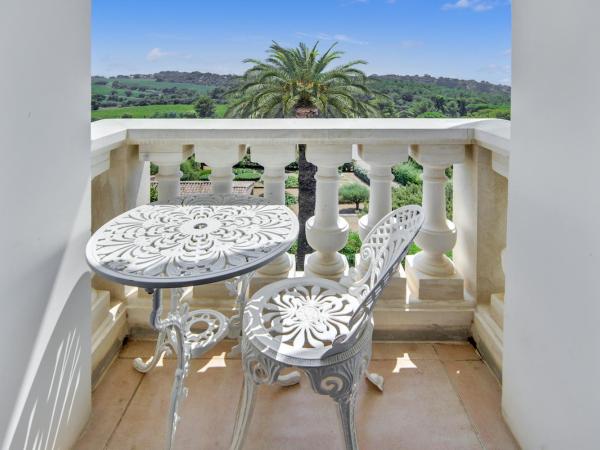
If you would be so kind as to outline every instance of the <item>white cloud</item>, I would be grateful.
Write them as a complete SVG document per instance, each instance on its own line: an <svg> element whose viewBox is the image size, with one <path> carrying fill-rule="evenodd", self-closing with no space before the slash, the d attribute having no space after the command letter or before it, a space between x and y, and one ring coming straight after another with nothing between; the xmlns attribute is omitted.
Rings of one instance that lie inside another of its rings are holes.
<svg viewBox="0 0 600 450"><path fill-rule="evenodd" d="M186 59L190 59L192 55L188 54L183 54L179 52L165 51L157 47L150 50L146 56L146 59L151 62L152 62L168 57L176 57Z"/></svg>
<svg viewBox="0 0 600 450"><path fill-rule="evenodd" d="M472 10L476 12L482 12L487 11L492 9L498 5L498 1L494 0L457 0L450 3L445 3L442 7L443 10L464 9L468 9Z"/></svg>
<svg viewBox="0 0 600 450"><path fill-rule="evenodd" d="M295 36L301 37L305 37L322 41L335 41L358 45L365 45L369 42L359 40L345 34L337 34L321 33L311 33L297 32Z"/></svg>
<svg viewBox="0 0 600 450"><path fill-rule="evenodd" d="M147 61L155 61L168 56L171 56L171 52L162 51L160 48L152 48L148 53L146 57Z"/></svg>
<svg viewBox="0 0 600 450"><path fill-rule="evenodd" d="M502 54L505 56L511 56L512 54L512 50L513 49L509 48L505 50L504 50Z"/></svg>

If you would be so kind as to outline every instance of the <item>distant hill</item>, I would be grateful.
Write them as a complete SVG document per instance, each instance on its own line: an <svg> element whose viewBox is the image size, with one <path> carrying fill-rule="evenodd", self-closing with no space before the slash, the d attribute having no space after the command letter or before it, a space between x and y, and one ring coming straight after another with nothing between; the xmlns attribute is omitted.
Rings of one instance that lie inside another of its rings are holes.
<svg viewBox="0 0 600 450"><path fill-rule="evenodd" d="M464 89L472 92L485 93L495 93L510 94L511 90L510 86L494 84L486 81L465 80L443 77L435 77L428 75L398 75L394 74L380 75L375 74L368 77L374 81L392 81L404 83L410 83L426 85L432 85L449 88ZM207 72L198 72L163 71L153 74L144 74L120 75L114 78L141 79L147 79L178 83L187 83L225 87L234 85L240 78L240 76L231 74L224 75Z"/></svg>
<svg viewBox="0 0 600 450"><path fill-rule="evenodd" d="M483 81L466 80L426 75L388 75L370 75L368 84L377 95L372 100L380 111L382 117L493 117L509 119L511 87L504 85L499 85ZM137 74L108 77L92 76L92 110L105 109L103 114L92 114L96 119L108 117L121 117L120 113L135 117L148 117L149 111L153 111L151 117L184 117L194 116L193 109L171 108L172 112L166 105L191 105L199 95L209 95L218 106L216 114L222 114L228 101L226 93L240 81L240 75L224 75L206 72L198 72L164 71L152 74ZM160 108L135 110L131 108L151 106L149 105L165 105ZM121 111L126 106L128 111Z"/></svg>
<svg viewBox="0 0 600 450"><path fill-rule="evenodd" d="M463 89L471 92L482 93L489 93L506 94L510 95L511 91L510 86L495 84L485 81L466 80L443 77L433 77L429 75L399 75L390 74L386 75L372 75L368 77L373 80L385 81L388 80L394 82L410 83L426 85L433 85L446 88L459 89Z"/></svg>
<svg viewBox="0 0 600 450"><path fill-rule="evenodd" d="M169 71L162 71L157 73L144 75L142 74L135 74L128 76L119 76L136 79L152 79L157 81L161 81L179 83L189 83L201 85L206 85L222 87L228 87L234 85L236 81L240 78L238 75L224 75L207 72L201 72L197 71L191 72Z"/></svg>

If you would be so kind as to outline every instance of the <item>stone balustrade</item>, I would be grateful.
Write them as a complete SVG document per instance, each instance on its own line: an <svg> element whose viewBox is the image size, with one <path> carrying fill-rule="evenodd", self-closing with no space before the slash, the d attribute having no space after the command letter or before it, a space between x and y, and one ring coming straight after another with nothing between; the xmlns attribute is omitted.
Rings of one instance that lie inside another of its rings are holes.
<svg viewBox="0 0 600 450"><path fill-rule="evenodd" d="M214 193L232 193L233 167L249 150L251 159L263 166L264 195L273 205L285 202L285 167L295 159L297 144L305 144L307 159L317 166L315 213L306 223L307 239L315 251L305 259L305 274L336 279L347 271L348 263L340 251L346 243L350 225L338 213L339 166L352 160L352 148L368 169L370 193L368 214L360 218L358 228L362 238L392 208L393 166L406 161L409 155L423 166L423 206L426 220L416 242L421 250L408 258L384 293L375 314L376 332L379 336L401 339L464 339L472 333L497 362L501 349L501 301L504 283L500 255L505 246L506 208L510 123L500 120L435 119L340 119L126 120L101 120L92 124L92 210L94 228L127 209L149 201L149 161L160 166L157 176L159 201L179 194L179 164L191 155L212 168L210 179ZM94 288L110 292L111 302L123 302L127 311L127 325L131 334L148 332L147 315L150 305L144 293L95 279ZM192 289L186 296L191 306L212 307L228 313L233 304L221 283ZM275 279L302 275L295 267L292 255L284 255L258 272L252 285L253 290ZM453 219L446 217L446 169L453 167Z"/></svg>

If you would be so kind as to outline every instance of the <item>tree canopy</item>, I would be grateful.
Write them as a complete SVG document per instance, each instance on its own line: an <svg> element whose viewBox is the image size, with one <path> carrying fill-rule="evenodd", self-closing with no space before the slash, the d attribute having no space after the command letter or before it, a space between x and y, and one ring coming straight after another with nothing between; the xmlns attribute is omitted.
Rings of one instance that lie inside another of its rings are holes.
<svg viewBox="0 0 600 450"><path fill-rule="evenodd" d="M318 48L318 42L311 48L301 42L297 48L285 48L274 41L268 51L267 60L247 59L243 61L253 65L244 74L240 85L231 92L232 100L226 114L227 116L248 117L364 117L376 114L377 110L369 101L372 94L366 84L367 78L366 74L356 67L367 63L361 60L354 60L331 68L332 63L342 57L343 52L335 50L336 42L321 54Z"/></svg>

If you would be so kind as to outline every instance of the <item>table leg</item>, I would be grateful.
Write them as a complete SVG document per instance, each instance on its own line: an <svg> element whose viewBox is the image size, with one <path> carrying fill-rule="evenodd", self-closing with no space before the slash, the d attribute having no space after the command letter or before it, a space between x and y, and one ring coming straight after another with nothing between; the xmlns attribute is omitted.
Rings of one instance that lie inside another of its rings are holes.
<svg viewBox="0 0 600 450"><path fill-rule="evenodd" d="M153 369L156 365L160 359L163 353L170 354L171 350L168 343L168 340L166 331L161 331L158 335L154 353L152 357L147 361L145 361L140 357L135 358L133 362L134 368L138 371L142 373L146 373Z"/></svg>
<svg viewBox="0 0 600 450"><path fill-rule="evenodd" d="M232 339L237 339L238 343L232 347L231 351L228 354L229 357L234 357L240 355L240 348L242 327L244 310L248 295L249 283L256 272L249 272L226 282L226 284L231 293L236 296L236 314L232 316L229 322L229 328L228 337Z"/></svg>
<svg viewBox="0 0 600 450"><path fill-rule="evenodd" d="M176 351L176 342L173 341L173 334L166 327L157 331L159 331L153 356L146 362L140 357L135 358L133 362L134 368L141 373L146 373L153 369L164 354L170 355L172 351ZM171 293L171 300L170 304L169 315L176 315L179 301L183 293L183 289L173 289ZM150 319L150 324L152 328L157 329L155 326L155 320L160 318L162 311L162 303L161 301L162 295L159 294L158 304L156 304L156 300L153 296L153 310ZM154 291L155 295L160 290ZM147 292L152 293L152 289Z"/></svg>
<svg viewBox="0 0 600 450"><path fill-rule="evenodd" d="M173 350L177 356L175 373L172 387L167 429L166 449L171 449L179 419L178 408L183 397L187 395L187 389L183 384L188 371L191 356L199 356L210 349L225 337L229 328L228 319L221 313L209 310L198 310L190 311L187 303L180 301L183 295L183 289L171 289L171 300L169 312L165 320L161 319L162 308L161 289L153 290L153 306L150 321L153 328L159 332L159 338L153 358L149 362L138 364L134 363L137 369L146 372L154 367L163 352Z"/></svg>
<svg viewBox="0 0 600 450"><path fill-rule="evenodd" d="M169 450L172 448L177 426L181 418L178 413L178 409L182 398L187 395L187 388L184 387L184 380L187 374L189 367L190 352L186 351L185 336L180 327L175 325L171 327L176 337L177 344L176 348L177 358L177 366L175 372L171 393L170 407L169 411L166 442L165 448Z"/></svg>

